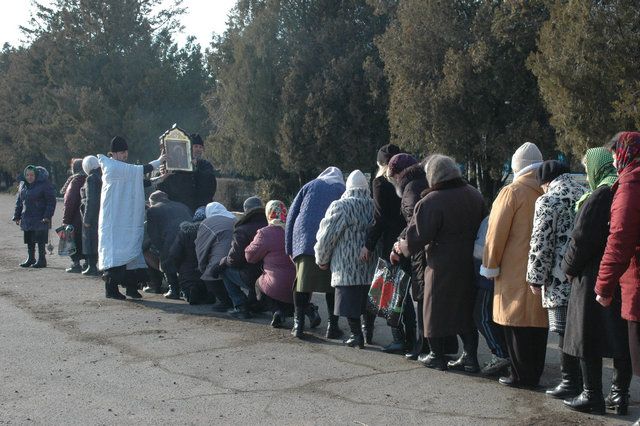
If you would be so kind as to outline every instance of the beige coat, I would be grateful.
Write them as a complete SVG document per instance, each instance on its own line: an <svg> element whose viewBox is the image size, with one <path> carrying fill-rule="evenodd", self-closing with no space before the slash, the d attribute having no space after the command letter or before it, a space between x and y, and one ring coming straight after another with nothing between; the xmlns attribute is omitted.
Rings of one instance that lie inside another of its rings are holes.
<svg viewBox="0 0 640 426"><path fill-rule="evenodd" d="M482 275L495 278L493 312L493 320L498 324L516 327L548 327L547 311L542 307L541 297L532 294L526 281L527 263L533 224L535 201L543 192L536 180L536 169L524 173L516 178L513 183L503 188L493 204L489 220L483 259Z"/></svg>

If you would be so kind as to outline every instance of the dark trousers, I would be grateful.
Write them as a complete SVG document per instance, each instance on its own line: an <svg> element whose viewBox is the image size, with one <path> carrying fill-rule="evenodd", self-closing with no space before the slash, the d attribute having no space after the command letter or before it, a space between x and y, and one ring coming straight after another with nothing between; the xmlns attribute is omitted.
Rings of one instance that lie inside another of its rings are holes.
<svg viewBox="0 0 640 426"><path fill-rule="evenodd" d="M633 369L633 374L640 377L640 323L633 321L627 321L628 325L628 329L629 345L631 361Z"/></svg>
<svg viewBox="0 0 640 426"><path fill-rule="evenodd" d="M515 381L523 385L527 385L534 386L538 385L539 381L544 369L548 334L548 329L535 327L519 327L503 326L506 345L511 362L511 373Z"/></svg>
<svg viewBox="0 0 640 426"><path fill-rule="evenodd" d="M492 320L493 304L493 298L494 294L493 289L478 288L476 298L474 309L474 321L478 329L485 339L488 347L495 356L502 358L508 358L508 353L505 342L505 336L501 326L497 324Z"/></svg>
<svg viewBox="0 0 640 426"><path fill-rule="evenodd" d="M293 314L294 306L293 304L280 301L272 298L263 293L262 294L262 298L267 304L267 305L273 314L277 311L281 311L285 316L290 316Z"/></svg>
<svg viewBox="0 0 640 426"><path fill-rule="evenodd" d="M76 252L72 255L70 257L73 263L78 263L80 260L85 259L85 255L83 254L82 237L82 229L74 228L74 240L76 247Z"/></svg>
<svg viewBox="0 0 640 426"><path fill-rule="evenodd" d="M310 303L312 293L294 291L294 307L304 311ZM328 313L330 317L334 314L335 300L335 293L325 293L325 297Z"/></svg>

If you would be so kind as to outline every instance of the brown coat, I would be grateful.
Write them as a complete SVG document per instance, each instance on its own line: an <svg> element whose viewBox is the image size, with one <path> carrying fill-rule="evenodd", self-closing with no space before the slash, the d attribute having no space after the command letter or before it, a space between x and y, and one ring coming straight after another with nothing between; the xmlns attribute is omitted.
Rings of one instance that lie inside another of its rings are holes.
<svg viewBox="0 0 640 426"><path fill-rule="evenodd" d="M546 310L542 308L541 296L534 295L526 282L527 263L533 224L534 209L536 200L543 192L536 180L536 170L533 169L516 178L514 182L501 190L493 204L488 226L481 273L490 278L495 276L493 312L493 320L498 324L515 327L548 327L548 318Z"/></svg>
<svg viewBox="0 0 640 426"><path fill-rule="evenodd" d="M474 329L473 312L475 297L475 277L473 261L473 248L479 226L486 212L484 201L480 193L469 185L464 183L451 188L431 191L416 205L415 212L407 229L406 238L401 245L404 255L407 256L425 249L427 264L424 275L425 279L423 310L425 337L442 337L465 333Z"/></svg>

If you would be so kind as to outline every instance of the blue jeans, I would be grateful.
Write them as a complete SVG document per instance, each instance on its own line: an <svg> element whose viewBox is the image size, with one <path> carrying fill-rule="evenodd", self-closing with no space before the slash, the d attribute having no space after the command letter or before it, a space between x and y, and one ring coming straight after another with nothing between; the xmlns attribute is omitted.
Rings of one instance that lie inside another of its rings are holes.
<svg viewBox="0 0 640 426"><path fill-rule="evenodd" d="M222 273L221 276L228 294L235 308L247 304L247 297L242 289L250 290L250 286L243 280L239 270L232 267L226 267Z"/></svg>

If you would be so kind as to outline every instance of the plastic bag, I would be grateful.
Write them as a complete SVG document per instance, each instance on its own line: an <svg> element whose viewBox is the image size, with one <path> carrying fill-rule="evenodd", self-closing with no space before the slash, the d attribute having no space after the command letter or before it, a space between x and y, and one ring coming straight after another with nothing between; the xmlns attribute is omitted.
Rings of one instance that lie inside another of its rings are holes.
<svg viewBox="0 0 640 426"><path fill-rule="evenodd" d="M77 250L75 241L74 236L75 231L73 225L68 225L59 227L55 230L59 237L60 238L58 246L58 255L63 256L70 256L75 254Z"/></svg>
<svg viewBox="0 0 640 426"><path fill-rule="evenodd" d="M405 273L399 266L393 266L388 261L379 258L373 280L369 291L367 309L371 313L386 319L389 326L395 327L399 326L402 316L402 307L409 287L410 275Z"/></svg>

